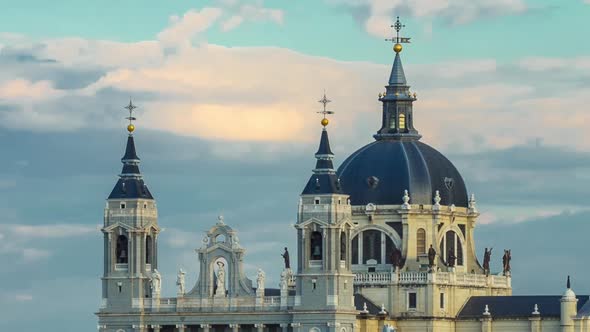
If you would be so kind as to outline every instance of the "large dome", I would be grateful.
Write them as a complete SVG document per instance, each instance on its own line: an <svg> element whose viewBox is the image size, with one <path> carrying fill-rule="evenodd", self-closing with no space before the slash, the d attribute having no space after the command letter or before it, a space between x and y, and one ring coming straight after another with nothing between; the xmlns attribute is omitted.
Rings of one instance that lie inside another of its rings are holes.
<svg viewBox="0 0 590 332"><path fill-rule="evenodd" d="M365 205L369 203L380 205L397 205L403 203L402 199L404 190L408 190L411 198L410 204L432 204L436 189L440 192L441 200L440 204L467 207L468 203L468 195L463 179L453 164L443 155L433 148L416 140L383 139L374 142L363 147L355 152L343 162L337 172L344 192L350 195L351 205Z"/></svg>

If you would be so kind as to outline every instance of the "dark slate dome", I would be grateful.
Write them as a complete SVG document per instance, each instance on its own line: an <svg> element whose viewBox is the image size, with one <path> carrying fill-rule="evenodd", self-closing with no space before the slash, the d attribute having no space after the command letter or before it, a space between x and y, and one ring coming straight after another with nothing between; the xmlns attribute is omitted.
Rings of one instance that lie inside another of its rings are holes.
<svg viewBox="0 0 590 332"><path fill-rule="evenodd" d="M416 140L381 139L365 146L355 152L343 162L337 172L344 192L350 195L351 205L365 205L369 203L380 205L397 205L403 203L402 199L404 190L408 190L411 198L410 204L433 204L434 192L439 189L442 205L468 206L468 197L466 187L460 174L452 163L443 155L433 148Z"/></svg>

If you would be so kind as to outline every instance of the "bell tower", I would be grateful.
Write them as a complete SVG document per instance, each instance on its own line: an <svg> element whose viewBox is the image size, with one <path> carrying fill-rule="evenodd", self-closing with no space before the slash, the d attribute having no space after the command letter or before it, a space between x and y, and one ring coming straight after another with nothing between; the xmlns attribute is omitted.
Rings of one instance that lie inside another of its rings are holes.
<svg viewBox="0 0 590 332"><path fill-rule="evenodd" d="M326 110L326 105L330 102L325 95L320 101L323 105L322 131L318 150L314 156L317 160L315 169L300 197L298 220L296 225L298 244L297 282L295 304L295 311L304 311L306 314L294 314L294 322L300 324L304 331L335 331L339 325L347 331L352 330L356 313L354 308L353 291L354 276L351 270L351 261L350 238L353 225L351 221L351 207L348 196L342 189L333 165L333 157L326 128L329 122L325 115L334 113Z"/></svg>
<svg viewBox="0 0 590 332"><path fill-rule="evenodd" d="M110 312L127 312L142 308L144 298L159 297L159 283L152 289L150 281L152 275L159 275L157 271L157 239L160 230L157 221L157 210L156 203L144 180L139 168L140 160L136 152L133 132L135 131L133 112L136 107L131 102L125 107L129 112L128 134L125 153L122 159L123 167L119 178L107 200L104 212L104 224L102 230L104 237L104 271L102 279L102 302L101 309Z"/></svg>

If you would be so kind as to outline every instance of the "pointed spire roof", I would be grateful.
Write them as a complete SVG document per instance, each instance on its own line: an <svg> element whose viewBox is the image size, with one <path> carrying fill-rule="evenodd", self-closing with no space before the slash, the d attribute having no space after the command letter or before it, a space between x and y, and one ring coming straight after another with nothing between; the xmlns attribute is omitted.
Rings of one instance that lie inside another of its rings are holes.
<svg viewBox="0 0 590 332"><path fill-rule="evenodd" d="M406 79L401 60L400 54L401 53L397 52L394 60L389 80L389 85L403 85L403 86L407 85L407 83Z"/></svg>
<svg viewBox="0 0 590 332"><path fill-rule="evenodd" d="M136 108L130 100L130 105L124 108L129 110L130 115L127 119L131 120L127 128L129 133L127 141L124 155L121 160L123 164L122 171L116 184L108 198L109 199L154 199L143 179L143 177L139 169L140 159L137 155L133 133L136 127L131 123L136 119L132 115L133 110Z"/></svg>
<svg viewBox="0 0 590 332"><path fill-rule="evenodd" d="M318 149L315 155L316 160L316 166L311 177L301 195L310 194L319 194L342 193L340 185L340 181L336 174L333 164L334 155L331 149L328 134L326 127L329 123L326 117L327 114L333 114L333 111L326 111L326 106L329 101L324 93L323 99L318 101L324 105L323 111L317 112L323 114L323 116L321 123L323 127L321 135Z"/></svg>
<svg viewBox="0 0 590 332"><path fill-rule="evenodd" d="M127 143L125 153L122 159L122 162L128 161L139 160L139 158L137 155L135 145L134 138L132 134L129 134L127 141Z"/></svg>
<svg viewBox="0 0 590 332"><path fill-rule="evenodd" d="M321 134L320 142L318 150L315 155L317 160L316 167L313 172L317 174L325 172L330 173L335 173L333 163L333 159L334 155L331 150L329 142L328 133L325 127L324 127Z"/></svg>

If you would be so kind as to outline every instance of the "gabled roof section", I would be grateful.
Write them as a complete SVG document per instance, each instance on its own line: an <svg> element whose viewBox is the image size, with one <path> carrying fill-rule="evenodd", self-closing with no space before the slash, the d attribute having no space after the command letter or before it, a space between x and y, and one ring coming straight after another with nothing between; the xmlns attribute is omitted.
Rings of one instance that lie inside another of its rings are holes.
<svg viewBox="0 0 590 332"><path fill-rule="evenodd" d="M468 319L481 318L487 304L492 318L516 318L531 317L535 304L538 305L538 309L541 317L560 317L560 302L561 296L474 296L469 299L457 316L458 319ZM585 295L583 296L577 296L577 307L578 312L588 302L589 296Z"/></svg>

